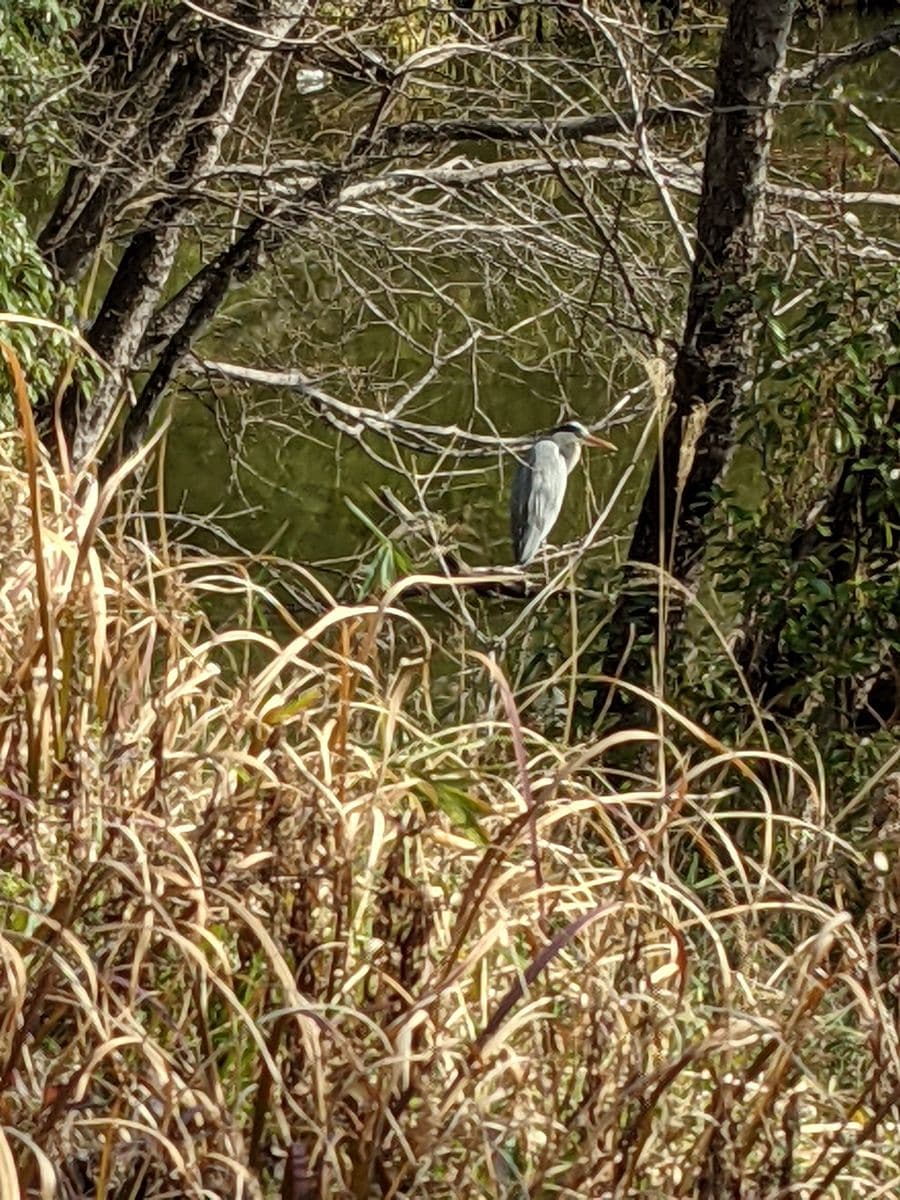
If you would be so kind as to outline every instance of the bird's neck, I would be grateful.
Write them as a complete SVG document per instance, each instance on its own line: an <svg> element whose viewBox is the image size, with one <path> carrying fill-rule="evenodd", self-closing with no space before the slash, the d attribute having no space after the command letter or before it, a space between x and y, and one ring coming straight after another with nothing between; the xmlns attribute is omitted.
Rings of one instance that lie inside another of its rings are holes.
<svg viewBox="0 0 900 1200"><path fill-rule="evenodd" d="M577 443L570 447L566 447L562 452L567 468L567 473L571 473L580 460L581 454L581 446Z"/></svg>

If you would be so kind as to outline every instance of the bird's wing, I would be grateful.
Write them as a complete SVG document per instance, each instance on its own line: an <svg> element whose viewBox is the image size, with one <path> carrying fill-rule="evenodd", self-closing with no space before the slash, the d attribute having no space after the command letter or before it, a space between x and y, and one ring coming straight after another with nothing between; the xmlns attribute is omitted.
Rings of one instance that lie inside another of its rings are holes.
<svg viewBox="0 0 900 1200"><path fill-rule="evenodd" d="M553 441L541 440L532 447L522 463L518 465L512 486L511 507L514 552L519 563L527 564L551 531L560 513L566 488L568 472L562 455Z"/></svg>

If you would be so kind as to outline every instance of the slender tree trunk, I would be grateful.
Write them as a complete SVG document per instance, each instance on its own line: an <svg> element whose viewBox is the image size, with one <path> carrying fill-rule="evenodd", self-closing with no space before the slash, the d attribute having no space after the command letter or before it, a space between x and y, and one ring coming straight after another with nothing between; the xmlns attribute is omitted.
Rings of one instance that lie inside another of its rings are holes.
<svg viewBox="0 0 900 1200"><path fill-rule="evenodd" d="M633 536L630 557L637 562L658 563L662 544L664 561L680 581L692 585L706 545L705 523L715 504L715 487L726 467L733 447L741 387L746 382L749 350L748 329L753 313L754 277L763 227L765 190L776 101L795 0L733 0L720 52L698 217L696 250L685 330L675 367L673 400L661 444ZM687 463L686 435L689 431L694 457Z"/></svg>
<svg viewBox="0 0 900 1200"><path fill-rule="evenodd" d="M651 594L644 578L635 578L634 566L663 564L680 582L693 589L706 545L705 525L716 503L715 491L733 451L741 388L747 376L755 275L764 217L764 198L774 117L795 0L733 0L719 55L697 222L697 236L685 327L674 370L673 394L662 437L632 538L627 569L612 618L602 666L605 674L616 674L629 658L631 676L644 683L651 674L651 656L658 626L655 579ZM633 703L621 689L611 696L603 689L594 696L592 722ZM665 620L672 631L678 630L684 611L681 592L671 594ZM583 663L584 670L596 670L596 663Z"/></svg>
<svg viewBox="0 0 900 1200"><path fill-rule="evenodd" d="M223 34L217 29L190 36L195 17L189 12L179 12L160 27L131 71L117 73L114 66L98 72L106 82L106 118L82 140L81 160L70 169L54 210L39 237L39 246L59 279L70 282L78 279L124 205L137 196L158 171L177 156L197 110L215 84L213 41L224 44Z"/></svg>
<svg viewBox="0 0 900 1200"><path fill-rule="evenodd" d="M110 421L170 273L190 210L198 203L194 187L216 164L243 98L276 44L296 23L295 15L283 15L279 4L269 4L269 11L260 21L261 45L217 43L215 59L206 66L211 82L193 116L193 127L167 181L170 194L154 203L124 253L89 335L91 343L107 364L107 372L87 400L74 385L64 399L62 416L76 464L85 461L95 450Z"/></svg>
<svg viewBox="0 0 900 1200"><path fill-rule="evenodd" d="M168 332L158 359L136 402L127 414L118 443L104 459L103 474L108 475L122 457L138 449L145 439L162 394L179 364L188 352L194 338L215 314L237 275L245 264L252 264L260 251L268 224L266 218L256 218L247 228L236 242L221 254L204 270L202 286L186 293L187 307L180 325Z"/></svg>
<svg viewBox="0 0 900 1200"><path fill-rule="evenodd" d="M275 249L285 237L285 231L273 222L278 210L276 205L271 211L253 220L234 243L208 264L158 312L147 328L144 341L136 353L138 361L158 351L158 359L134 406L127 414L118 443L103 460L103 474L109 474L122 457L138 449L146 437L164 391L191 348L192 343L214 316L236 278L252 274L263 251ZM336 171L325 175L295 202L295 206L306 211L304 216L293 215L292 231L305 219L311 219L339 190L347 172Z"/></svg>

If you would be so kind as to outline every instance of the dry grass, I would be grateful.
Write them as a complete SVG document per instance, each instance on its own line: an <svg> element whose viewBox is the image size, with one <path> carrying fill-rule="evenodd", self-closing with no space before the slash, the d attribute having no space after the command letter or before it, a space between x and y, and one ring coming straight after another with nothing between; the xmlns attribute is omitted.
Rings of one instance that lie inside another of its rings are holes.
<svg viewBox="0 0 900 1200"><path fill-rule="evenodd" d="M501 673L485 664L485 715L467 726L444 727L429 709L426 632L395 606L327 607L311 627L299 628L238 562L187 557L102 519L109 500L89 479L61 480L48 467L27 424L0 444L0 821L0 1196L126 1197L868 1197L900 1195L900 1060L895 1001L881 981L878 940L889 920L890 878L851 916L835 906L832 862L866 865L826 831L824 801L814 782L772 753L735 755L670 712L662 733L638 730L584 747L553 746L522 724ZM645 748L654 773L625 780L604 768L609 753L631 740ZM245 617L213 630L205 601L225 593ZM262 608L293 629L287 645L261 629Z"/></svg>

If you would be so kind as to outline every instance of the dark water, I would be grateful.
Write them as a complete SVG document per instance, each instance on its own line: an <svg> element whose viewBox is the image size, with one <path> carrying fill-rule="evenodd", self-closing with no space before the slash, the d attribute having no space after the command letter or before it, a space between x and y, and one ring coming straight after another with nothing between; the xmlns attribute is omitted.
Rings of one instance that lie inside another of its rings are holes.
<svg viewBox="0 0 900 1200"><path fill-rule="evenodd" d="M363 214L310 226L248 287L231 297L201 355L268 369L300 368L327 392L350 404L386 409L433 367L433 348L445 354L479 331L475 344L442 366L401 414L409 420L507 437L539 429L573 414L592 424L606 418L624 394L646 378L640 360L654 353L650 339L615 326L633 323L617 268L587 219L558 184L541 181L543 211L583 256L559 269L554 281L560 296L552 307L513 246L505 252L502 230L462 253L437 238ZM204 516L206 531L191 523L178 526L191 541L217 546L223 534L254 553L266 548L297 562L321 564L325 582L337 586L378 544L346 502L353 501L389 536L399 523L376 499L386 486L416 514L434 513L433 532L474 564L508 563L506 495L512 458L500 449L483 451L449 443L445 456L414 453L376 434L365 435L366 450L353 438L335 432L301 396L271 387L236 388L218 380L211 389L200 382L176 397L166 456L166 508ZM643 184L612 179L598 186L605 214L615 210L614 242L624 255L640 254L648 265L639 283L643 321L657 335L677 339L689 273L653 191ZM563 543L588 529L633 461L651 394L646 390L616 418L616 455L594 454L574 478L554 540ZM846 167L846 141L822 131L831 114L802 103L779 117L775 172L804 160L808 179L828 179ZM886 56L841 77L848 94L860 94L870 115L896 131L899 72L896 57ZM812 23L801 36L839 45L886 23L882 17L864 21L841 15L819 32ZM353 98L325 93L305 99L307 123L353 120ZM626 531L642 482L638 470L616 503L608 532ZM417 567L429 567L428 532L399 540ZM740 463L736 480L749 498L758 492L753 463ZM896 230L896 210L866 210L861 218ZM692 198L679 196L677 204L687 228L692 226ZM491 149L460 146L471 162L491 156ZM803 264L793 281L799 291L815 281ZM709 46L699 43L694 70L701 71ZM446 206L451 226L456 200Z"/></svg>

